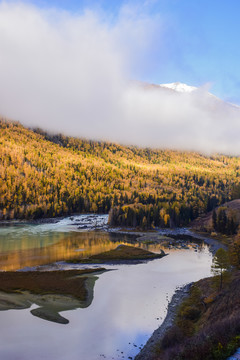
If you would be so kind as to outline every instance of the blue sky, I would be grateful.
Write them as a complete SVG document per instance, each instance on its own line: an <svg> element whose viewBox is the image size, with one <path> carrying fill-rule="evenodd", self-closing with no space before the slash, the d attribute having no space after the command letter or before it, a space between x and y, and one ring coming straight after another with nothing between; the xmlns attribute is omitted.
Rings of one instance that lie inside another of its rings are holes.
<svg viewBox="0 0 240 360"><path fill-rule="evenodd" d="M155 83L162 83L179 81L198 86L206 83L210 83L211 92L222 98L240 104L240 68L239 64L240 56L239 36L240 32L240 23L239 19L240 9L240 0L176 0L136 1L112 1L100 0L96 1L86 0L77 1L73 0L35 0L26 2L43 8L50 7L60 8L73 13L80 13L87 8L98 12L103 11L112 19L118 16L119 9L124 5L129 4L133 6L140 7L151 17L158 15L163 23L163 34L159 43L157 37L154 45L144 64L136 75L138 79ZM164 51L162 45L164 41Z"/></svg>

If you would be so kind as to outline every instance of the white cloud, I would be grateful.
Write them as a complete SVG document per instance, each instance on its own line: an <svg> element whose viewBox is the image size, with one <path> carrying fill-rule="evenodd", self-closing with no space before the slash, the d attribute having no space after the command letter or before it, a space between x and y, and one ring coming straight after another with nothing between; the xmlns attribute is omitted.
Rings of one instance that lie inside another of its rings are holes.
<svg viewBox="0 0 240 360"><path fill-rule="evenodd" d="M128 89L126 100L127 117L133 126L135 120L136 132L132 126L132 133L128 135L134 143L140 143L145 146L160 146L164 148L169 148L190 150L194 150L207 153L216 152L221 152L231 154L240 154L240 148L237 135L240 129L240 108L235 107L220 100L209 94L205 88L201 88L191 93L177 93L173 91L159 88L139 88L133 87Z"/></svg>
<svg viewBox="0 0 240 360"><path fill-rule="evenodd" d="M125 6L121 9L116 19L108 18L107 14L86 10L80 16L57 10L42 10L29 5L1 2L0 7L0 113L29 126L38 126L54 132L63 132L69 135L98 139L105 139L125 143L146 146L188 149L211 152L215 151L240 154L240 147L236 134L240 131L239 116L240 111L224 106L218 101L208 95L205 89L189 94L176 94L170 91L162 91L129 83L128 79L136 79L141 73L151 67L157 61L152 57L156 47L161 48L161 40L164 36L164 30L160 16L148 14L145 7L141 8Z"/></svg>

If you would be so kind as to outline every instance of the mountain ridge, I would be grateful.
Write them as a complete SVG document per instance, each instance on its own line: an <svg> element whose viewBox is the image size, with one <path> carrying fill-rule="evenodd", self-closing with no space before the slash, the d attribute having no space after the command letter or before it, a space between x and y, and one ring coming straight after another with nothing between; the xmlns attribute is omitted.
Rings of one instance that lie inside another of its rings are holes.
<svg viewBox="0 0 240 360"><path fill-rule="evenodd" d="M151 215L148 220L154 226L162 226L167 220L167 226L170 226L170 218L175 225L186 225L200 214L210 210L215 206L230 200L233 186L240 181L240 158L220 155L208 156L193 152L189 152L132 147L111 143L79 139L65 136L60 134L52 135L40 130L30 130L20 124L0 120L0 219L22 219L60 216L76 213L90 212L97 213L108 213L111 208L127 205L143 214L143 209L151 209ZM154 213L155 219L150 219Z"/></svg>
<svg viewBox="0 0 240 360"><path fill-rule="evenodd" d="M179 92L185 92L190 93L198 89L197 87L188 85L184 83L179 82L175 82L173 83L159 84L160 87L165 88L171 89L176 91Z"/></svg>
<svg viewBox="0 0 240 360"><path fill-rule="evenodd" d="M189 94L190 95L194 94L195 95L204 94L209 96L212 100L214 99L227 106L229 106L236 109L240 111L240 106L236 104L226 101L218 97L212 93L206 90L204 86L197 87L180 82L176 81L178 82L168 83L154 84L145 82L141 83L142 82L136 82L139 86L143 86L144 88L153 89L165 90L170 91L176 94L177 93L181 95Z"/></svg>

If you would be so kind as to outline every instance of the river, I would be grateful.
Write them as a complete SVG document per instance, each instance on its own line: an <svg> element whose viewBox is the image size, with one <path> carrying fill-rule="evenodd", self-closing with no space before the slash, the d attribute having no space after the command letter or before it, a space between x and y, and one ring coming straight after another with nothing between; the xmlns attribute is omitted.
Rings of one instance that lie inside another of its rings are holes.
<svg viewBox="0 0 240 360"><path fill-rule="evenodd" d="M163 258L135 265L104 265L106 269L113 270L95 276L92 302L85 307L80 307L73 302L73 306L63 307L58 309L62 316L69 321L66 325L44 320L34 315L34 311L47 299L38 299L37 295L27 298L28 308L17 309L9 303L8 311L0 311L0 359L9 360L48 360L52 359L65 360L131 359L137 354L153 332L162 322L166 314L168 303L177 288L185 284L211 275L212 255L207 245L202 244L197 249L191 246L187 249L171 249L167 251L169 255ZM135 237L130 235L112 234L102 230L106 229L107 216L81 216L63 219L57 223L49 224L20 224L13 226L0 227L0 266L1 270L55 269L81 268L85 265L71 265L64 263L67 259L105 251L114 248L121 243L130 243L136 246L140 246L156 252L160 251L160 246L156 244L147 245L135 243ZM0 303L5 301L4 294L0 294ZM97 227L100 231L91 231Z"/></svg>

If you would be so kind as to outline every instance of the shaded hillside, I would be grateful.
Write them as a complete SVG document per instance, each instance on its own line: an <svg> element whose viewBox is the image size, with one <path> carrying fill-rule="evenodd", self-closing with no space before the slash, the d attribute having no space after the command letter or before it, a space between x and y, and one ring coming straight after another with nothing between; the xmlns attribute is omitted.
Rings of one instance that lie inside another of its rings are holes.
<svg viewBox="0 0 240 360"><path fill-rule="evenodd" d="M216 217L217 218L219 211L223 210L225 212L227 219L233 219L233 220L236 225L236 230L240 223L240 199L236 199L229 202L227 202L223 204L215 209ZM214 227L213 218L213 210L202 216L196 219L190 224L192 228L196 229L197 230L205 230L210 232L213 231L217 230L215 225Z"/></svg>
<svg viewBox="0 0 240 360"><path fill-rule="evenodd" d="M224 286L223 290L219 292L214 289L214 280L209 278L201 280L195 284L191 289L189 297L179 307L174 326L168 330L156 349L156 353L152 355L151 359L162 360L183 360L187 359L196 360L224 360L229 356L240 346L240 299L240 272L236 271Z"/></svg>
<svg viewBox="0 0 240 360"><path fill-rule="evenodd" d="M113 207L121 207L127 204L133 207L138 203L140 207L149 207L150 215L146 215L147 225L157 225L167 223L184 224L222 203L231 199L232 188L235 183L239 183L240 175L240 159L235 157L219 156L209 157L195 153L162 150L144 149L104 142L90 141L57 135L50 135L40 130L28 130L18 123L7 122L2 120L0 124L0 219L49 217L84 212L106 213ZM150 219L151 211L151 205L155 206L158 213L154 219Z"/></svg>

